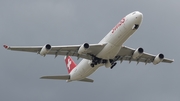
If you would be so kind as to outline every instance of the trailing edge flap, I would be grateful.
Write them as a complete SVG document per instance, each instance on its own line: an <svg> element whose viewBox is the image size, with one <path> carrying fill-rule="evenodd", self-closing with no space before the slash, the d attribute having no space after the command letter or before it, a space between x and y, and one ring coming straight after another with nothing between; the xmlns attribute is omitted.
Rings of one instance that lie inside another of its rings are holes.
<svg viewBox="0 0 180 101"><path fill-rule="evenodd" d="M94 80L88 78L84 78L84 79L78 81L87 82L94 82Z"/></svg>
<svg viewBox="0 0 180 101"><path fill-rule="evenodd" d="M39 79L53 79L62 80L66 80L70 79L70 75L62 75L58 76L44 76Z"/></svg>

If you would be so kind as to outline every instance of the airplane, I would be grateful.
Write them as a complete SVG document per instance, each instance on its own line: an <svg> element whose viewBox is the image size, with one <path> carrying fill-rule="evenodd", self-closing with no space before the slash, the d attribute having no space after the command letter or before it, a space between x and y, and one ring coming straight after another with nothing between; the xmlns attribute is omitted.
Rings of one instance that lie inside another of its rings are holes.
<svg viewBox="0 0 180 101"><path fill-rule="evenodd" d="M95 81L87 77L96 71L99 67L104 66L107 68L111 68L112 69L117 63L119 60L121 64L124 61L129 61L129 63L132 61L138 62L136 63L143 62L146 64L148 63L152 63L155 65L161 62L167 63L171 63L175 60L171 59L165 58L163 54L162 53L155 55L154 55L144 52L144 49L140 47L136 49L131 48L123 45L123 44L139 27L140 26L143 19L143 15L140 11L135 11L127 15L109 32L99 43L95 44L84 43L80 45L73 45L53 46L49 45L51 44L46 44L43 46L11 46L3 45L5 49L16 51L32 52L40 54L42 56L51 55L55 55L56 58L59 54L65 56L65 61L68 72L68 74L66 75L50 76L44 76L40 78L43 79L51 79L62 80L66 80L66 82L76 81L91 82ZM74 56L78 58L82 58L82 59L79 64L75 63L70 56Z"/></svg>

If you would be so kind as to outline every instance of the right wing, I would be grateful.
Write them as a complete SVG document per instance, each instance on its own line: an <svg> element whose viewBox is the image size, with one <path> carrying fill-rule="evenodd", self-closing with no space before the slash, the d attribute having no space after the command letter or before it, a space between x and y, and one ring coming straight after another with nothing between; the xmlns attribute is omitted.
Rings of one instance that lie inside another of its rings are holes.
<svg viewBox="0 0 180 101"><path fill-rule="evenodd" d="M146 63L144 64L151 63L154 61L154 60L156 56L157 55L153 55L148 53L143 52L141 56L139 58L135 59L131 58L133 57L133 53L134 53L136 49L131 48L126 46L123 46L120 51L119 50L118 56L120 56L119 60L122 62L123 60L131 62L132 61L136 61L137 63L142 62ZM164 58L162 58L164 59L160 62L171 63L175 60Z"/></svg>
<svg viewBox="0 0 180 101"><path fill-rule="evenodd" d="M89 44L88 43L89 47L86 52L82 53L83 54L78 54L78 52L82 45L68 45L64 46L66 45L62 46L51 46L48 44L47 44L43 46L10 46L4 45L4 49L5 48L9 50L17 51L30 52L36 53L40 54L40 53L46 46L52 48L48 50L50 51L46 51L48 52L43 56L48 55L55 55L56 58L58 55L62 55L75 56L79 58L91 59L91 55L92 55L96 56L104 47L107 44Z"/></svg>

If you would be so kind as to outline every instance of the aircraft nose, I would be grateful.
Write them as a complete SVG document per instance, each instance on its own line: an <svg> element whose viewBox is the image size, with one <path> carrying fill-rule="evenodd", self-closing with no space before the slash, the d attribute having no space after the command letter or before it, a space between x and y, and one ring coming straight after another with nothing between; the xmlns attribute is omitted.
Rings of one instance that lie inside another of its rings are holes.
<svg viewBox="0 0 180 101"><path fill-rule="evenodd" d="M141 20L143 18L143 14L142 13L138 11L137 14L137 18L138 16Z"/></svg>
<svg viewBox="0 0 180 101"><path fill-rule="evenodd" d="M141 12L137 11L136 12L136 19L137 19L141 21L143 18L143 14Z"/></svg>

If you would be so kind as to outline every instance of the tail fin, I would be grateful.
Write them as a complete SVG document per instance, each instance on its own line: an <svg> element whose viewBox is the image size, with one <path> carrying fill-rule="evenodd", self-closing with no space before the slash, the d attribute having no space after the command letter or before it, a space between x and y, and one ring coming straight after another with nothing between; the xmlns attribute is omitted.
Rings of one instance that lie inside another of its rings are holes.
<svg viewBox="0 0 180 101"><path fill-rule="evenodd" d="M68 72L69 73L76 67L76 63L74 62L70 56L65 56L65 59L64 57L66 65Z"/></svg>

